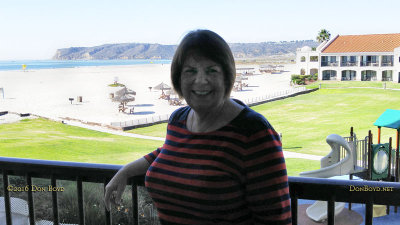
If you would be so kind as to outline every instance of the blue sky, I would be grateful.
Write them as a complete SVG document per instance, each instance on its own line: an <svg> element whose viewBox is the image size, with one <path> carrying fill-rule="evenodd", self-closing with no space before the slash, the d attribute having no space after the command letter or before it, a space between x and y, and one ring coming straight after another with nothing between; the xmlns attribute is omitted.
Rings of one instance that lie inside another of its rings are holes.
<svg viewBox="0 0 400 225"><path fill-rule="evenodd" d="M172 44L177 44L186 32L194 29L203 28L210 29L218 33L229 42L255 42L305 40L314 39L321 28L327 29L332 35L390 33L400 33L398 22L400 18L400 1L394 0L338 0L332 1L310 0L201 0L48 0L0 0L0 60L31 59L50 59L58 48L85 46L94 46L109 43L125 43L130 42Z"/></svg>

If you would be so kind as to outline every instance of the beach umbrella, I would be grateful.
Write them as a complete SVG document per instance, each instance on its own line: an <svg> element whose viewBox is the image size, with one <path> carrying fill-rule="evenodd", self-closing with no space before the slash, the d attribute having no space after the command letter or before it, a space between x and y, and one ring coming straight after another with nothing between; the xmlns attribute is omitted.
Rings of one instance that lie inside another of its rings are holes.
<svg viewBox="0 0 400 225"><path fill-rule="evenodd" d="M170 90L171 88L170 86L162 82L162 83L159 84L152 88L158 90L163 90L161 91L166 90Z"/></svg>
<svg viewBox="0 0 400 225"><path fill-rule="evenodd" d="M117 101L126 104L127 102L131 102L135 100L135 98L136 92L126 87L123 88L115 92L115 98L114 96L113 101Z"/></svg>
<svg viewBox="0 0 400 225"><path fill-rule="evenodd" d="M122 95L117 95L116 98L115 96L113 100L116 101L126 104L128 102L136 101L135 100L135 96L132 94L126 94Z"/></svg>
<svg viewBox="0 0 400 225"><path fill-rule="evenodd" d="M136 95L136 92L126 87L123 88L115 92L115 95L118 96L122 96L126 94Z"/></svg>

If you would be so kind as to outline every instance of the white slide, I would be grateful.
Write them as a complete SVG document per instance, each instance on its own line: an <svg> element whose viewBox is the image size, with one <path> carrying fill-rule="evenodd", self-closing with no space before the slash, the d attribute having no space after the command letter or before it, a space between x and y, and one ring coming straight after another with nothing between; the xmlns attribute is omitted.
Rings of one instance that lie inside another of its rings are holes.
<svg viewBox="0 0 400 225"><path fill-rule="evenodd" d="M308 217L315 221L320 222L326 219L327 219L327 202L325 201L316 201L315 203L310 206L306 209L306 213ZM337 215L344 209L345 203L341 202L335 202L335 216Z"/></svg>
<svg viewBox="0 0 400 225"><path fill-rule="evenodd" d="M326 142L331 146L331 152L326 156L321 159L321 169L313 170L314 171L301 172L299 176L306 177L327 178L335 176L345 175L354 172L354 159L355 155L353 151L350 146L344 138L339 135L335 134L331 134L326 138ZM346 151L346 156L343 160L339 161L340 147L341 145Z"/></svg>
<svg viewBox="0 0 400 225"><path fill-rule="evenodd" d="M331 152L326 156L321 159L321 168L313 171L309 171L300 173L300 176L306 177L327 178L335 176L339 176L348 174L354 172L354 168L355 150L351 148L347 141L339 135L335 134L331 134L326 138L326 142L331 146ZM327 201L316 201L315 203L307 208L306 213L308 217L315 221L319 222L327 219ZM335 202L335 215L337 215L344 209L345 203L339 202ZM343 147L346 151L346 157L342 160L339 161L340 147Z"/></svg>

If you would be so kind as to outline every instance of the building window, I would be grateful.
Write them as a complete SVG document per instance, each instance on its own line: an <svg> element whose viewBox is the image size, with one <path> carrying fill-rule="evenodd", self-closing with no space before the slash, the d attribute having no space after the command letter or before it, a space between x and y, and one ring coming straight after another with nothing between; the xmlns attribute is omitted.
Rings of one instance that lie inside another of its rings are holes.
<svg viewBox="0 0 400 225"><path fill-rule="evenodd" d="M393 66L394 56L392 55L383 55L382 58L381 66Z"/></svg>
<svg viewBox="0 0 400 225"><path fill-rule="evenodd" d="M358 57L355 56L341 56L341 66L357 66L357 62L356 58Z"/></svg>
<svg viewBox="0 0 400 225"><path fill-rule="evenodd" d="M333 70L325 70L324 72L323 70L322 79L323 80L336 80L337 74L336 76L337 72Z"/></svg>
<svg viewBox="0 0 400 225"><path fill-rule="evenodd" d="M310 61L313 62L318 62L318 56L310 56Z"/></svg>
<svg viewBox="0 0 400 225"><path fill-rule="evenodd" d="M342 75L341 80L343 81L352 80L356 80L356 71L352 70L344 70L343 72L342 70Z"/></svg>
<svg viewBox="0 0 400 225"><path fill-rule="evenodd" d="M361 66L379 66L379 63L378 56L374 55L367 55L365 56L361 56Z"/></svg>
<svg viewBox="0 0 400 225"><path fill-rule="evenodd" d="M321 56L321 66L337 66L336 56Z"/></svg>
<svg viewBox="0 0 400 225"><path fill-rule="evenodd" d="M304 56L301 57L301 62L305 62L306 61L306 57Z"/></svg>
<svg viewBox="0 0 400 225"><path fill-rule="evenodd" d="M361 80L364 81L375 81L377 80L376 75L376 71L370 70L365 70L361 72Z"/></svg>
<svg viewBox="0 0 400 225"><path fill-rule="evenodd" d="M387 71L382 71L382 81L393 81L393 71L391 70L385 70Z"/></svg>
<svg viewBox="0 0 400 225"><path fill-rule="evenodd" d="M303 67L300 72L300 75L305 75L305 69Z"/></svg>

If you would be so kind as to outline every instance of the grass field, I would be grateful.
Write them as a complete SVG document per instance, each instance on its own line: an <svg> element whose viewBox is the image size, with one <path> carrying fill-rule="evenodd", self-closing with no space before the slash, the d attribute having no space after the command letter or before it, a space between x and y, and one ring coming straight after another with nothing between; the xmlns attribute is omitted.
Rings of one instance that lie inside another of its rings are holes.
<svg viewBox="0 0 400 225"><path fill-rule="evenodd" d="M35 159L96 163L115 164L125 164L143 156L156 148L161 146L162 142L158 141L146 140L120 136L104 133L67 125L57 122L51 121L44 119L26 119L19 122L8 124L2 124L0 127L0 156L5 157L30 158ZM288 175L293 176L298 175L300 171L310 170L319 168L319 161L296 159L287 159Z"/></svg>
<svg viewBox="0 0 400 225"><path fill-rule="evenodd" d="M391 89L400 89L400 83L387 82L373 81L364 82L352 81L318 81L311 84L306 86L306 87L310 89L317 88L319 87L319 84L321 84L321 88L339 88L360 87L364 87L383 88L384 84L386 84L386 88Z"/></svg>
<svg viewBox="0 0 400 225"><path fill-rule="evenodd" d="M266 117L278 132L282 133L284 150L302 153L321 155L325 155L331 150L324 140L328 135L334 133L344 136L348 136L351 125L359 138L366 137L368 130L373 130L375 141L377 132L372 123L388 108L395 109L400 109L400 91L378 89L350 88L342 88L340 89L322 89L312 93L256 106L252 108ZM124 164L140 157L161 146L163 142L132 138L103 133L67 125L57 122L41 119L23 120L19 122L10 124L1 124L0 129L0 156L12 157L97 163L118 164ZM296 159L287 159L288 175L296 175L300 172L319 168L319 161ZM152 136L165 137L166 131L166 124L159 124L154 126L136 129L129 132ZM395 131L390 129L382 129L382 142L386 142L391 135L394 139Z"/></svg>
<svg viewBox="0 0 400 225"><path fill-rule="evenodd" d="M344 136L350 136L350 127L354 127L355 132L359 138L364 138L370 129L376 135L377 131L373 124L380 115L388 108L395 109L400 109L400 91L376 89L353 88L346 88L342 89L322 89L312 93L256 106L251 107L256 111L264 115L278 132L282 134L284 150L319 155L325 155L331 150L325 141L328 135L334 133ZM166 132L166 124L158 124L158 125L136 129L129 132L153 136L164 137ZM386 142L391 135L395 139L395 131L391 129L382 129L382 141Z"/></svg>
<svg viewBox="0 0 400 225"><path fill-rule="evenodd" d="M373 133L377 134L377 129L373 125L377 118L388 108L395 109L400 109L400 92L396 91L375 89L322 89L309 94L303 95L253 107L253 109L262 114L267 118L278 132L282 133L284 150L320 155L326 155L330 149L325 140L328 135L334 133L344 136L349 136L350 131L350 127L354 127L355 132L359 138L363 138L368 134L368 130L372 130ZM383 142L388 141L389 136L395 136L395 131L391 129L383 129L382 138Z"/></svg>
<svg viewBox="0 0 400 225"><path fill-rule="evenodd" d="M13 157L52 160L71 161L93 163L120 164L124 164L140 157L159 147L163 144L161 141L156 141L119 136L67 125L57 122L41 119L34 119L32 120L23 120L19 122L10 124L2 124L0 127L0 155L4 157Z"/></svg>

